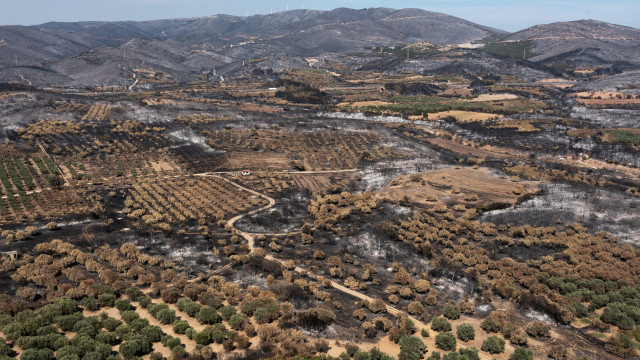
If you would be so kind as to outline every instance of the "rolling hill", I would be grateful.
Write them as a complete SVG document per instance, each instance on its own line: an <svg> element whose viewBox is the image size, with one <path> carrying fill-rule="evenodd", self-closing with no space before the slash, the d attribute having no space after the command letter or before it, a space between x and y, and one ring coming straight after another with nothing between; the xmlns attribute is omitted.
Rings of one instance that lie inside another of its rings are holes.
<svg viewBox="0 0 640 360"><path fill-rule="evenodd" d="M558 66L569 64L574 67L605 66L633 67L640 64L640 29L611 24L593 20L581 20L570 22L562 22L535 26L510 35L498 43L507 48L515 49L514 56L520 56L526 48L528 60Z"/></svg>

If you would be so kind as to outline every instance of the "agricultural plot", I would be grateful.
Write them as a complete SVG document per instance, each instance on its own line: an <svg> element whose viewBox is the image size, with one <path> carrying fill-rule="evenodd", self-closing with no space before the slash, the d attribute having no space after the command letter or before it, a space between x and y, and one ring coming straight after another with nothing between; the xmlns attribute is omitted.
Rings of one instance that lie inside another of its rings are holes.
<svg viewBox="0 0 640 360"><path fill-rule="evenodd" d="M82 118L82 121L103 121L107 119L110 115L111 109L110 105L106 104L94 104Z"/></svg>
<svg viewBox="0 0 640 360"><path fill-rule="evenodd" d="M87 113L91 109L91 105L82 104L67 102L57 102L52 104L53 111L57 113L66 112L80 112Z"/></svg>
<svg viewBox="0 0 640 360"><path fill-rule="evenodd" d="M50 190L60 186L64 183L60 172L56 165L49 157L22 153L13 148L4 146L0 152L0 221L6 221L27 216L31 218L42 216L48 216L51 211L59 210L53 202L57 196Z"/></svg>
<svg viewBox="0 0 640 360"><path fill-rule="evenodd" d="M131 219L140 225L152 225L163 230L170 230L172 225L181 224L200 219L214 221L226 219L233 215L245 212L265 205L267 201L246 191L241 190L220 178L214 177L188 177L186 178L174 178L145 181L135 185L130 190L123 211Z"/></svg>
<svg viewBox="0 0 640 360"><path fill-rule="evenodd" d="M180 165L186 170L192 173L203 173L217 170L224 163L226 158L224 154L218 152L204 151L202 145L187 143L179 146L172 147L170 151L173 156Z"/></svg>
<svg viewBox="0 0 640 360"><path fill-rule="evenodd" d="M129 121L111 120L98 123L82 122L41 120L18 130L21 137L34 145L40 146L50 154L54 155L58 166L48 157L34 157L31 161L41 176L50 182L63 182L62 178L68 182L79 185L90 183L126 184L137 182L139 178L163 176L174 176L182 174L182 170L165 150L175 141L164 135L164 128L145 125L137 121Z"/></svg>
<svg viewBox="0 0 640 360"><path fill-rule="evenodd" d="M318 174L293 173L291 176L295 186L301 189L305 189L309 191L313 194L325 193L331 191L342 191L346 189L348 184L355 180L359 175L355 173Z"/></svg>
<svg viewBox="0 0 640 360"><path fill-rule="evenodd" d="M10 223L23 221L46 220L58 219L74 215L91 213L91 207L87 199L88 195L84 190L74 190L67 188L55 189L37 190L34 192L20 192L11 197L7 196L0 199L3 206L0 206L0 223Z"/></svg>
<svg viewBox="0 0 640 360"><path fill-rule="evenodd" d="M127 120L123 121L112 120L108 122L94 123L78 123L66 121L51 121L42 120L18 130L23 138L33 144L38 140L48 153L61 156L77 156L82 158L101 154L108 155L136 152L142 150L165 148L174 141L162 133L166 130L162 127L151 127L136 121Z"/></svg>
<svg viewBox="0 0 640 360"><path fill-rule="evenodd" d="M229 117L219 117L209 114L192 114L187 116L176 118L175 121L187 125L204 125L213 123L217 122L228 121L233 121L237 119Z"/></svg>
<svg viewBox="0 0 640 360"><path fill-rule="evenodd" d="M202 132L208 138L208 144L215 149L231 152L246 152L251 151L257 154L280 154L288 156L293 162L293 167L297 170L331 170L357 168L364 161L374 161L401 157L402 155L388 147L377 145L381 140L379 135L369 132L361 132L341 133L324 131L303 133L275 130L217 130Z"/></svg>
<svg viewBox="0 0 640 360"><path fill-rule="evenodd" d="M123 153L111 156L103 157L91 157L85 158L71 157L60 157L61 167L64 176L67 181L90 182L108 181L110 183L129 183L140 178L174 176L182 174L183 172L179 165L174 162L172 158L163 151L137 151L130 153Z"/></svg>
<svg viewBox="0 0 640 360"><path fill-rule="evenodd" d="M281 192L293 188L295 183L291 174L279 172L255 172L248 176L242 176L235 180L245 186L255 191L272 194Z"/></svg>
<svg viewBox="0 0 640 360"><path fill-rule="evenodd" d="M580 92L572 94L571 97L575 98L578 103L585 106L598 109L617 108L637 108L640 104L640 95L621 92L597 91L599 92Z"/></svg>

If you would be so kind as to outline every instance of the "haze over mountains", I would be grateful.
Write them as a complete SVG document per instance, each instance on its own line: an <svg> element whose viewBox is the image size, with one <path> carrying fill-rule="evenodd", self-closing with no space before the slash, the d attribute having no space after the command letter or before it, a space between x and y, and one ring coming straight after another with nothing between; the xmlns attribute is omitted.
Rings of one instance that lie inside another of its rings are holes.
<svg viewBox="0 0 640 360"><path fill-rule="evenodd" d="M331 11L299 10L247 17L220 15L188 19L176 19L135 22L104 22L48 23L36 26L0 26L0 81L24 82L35 85L56 84L89 85L125 85L131 82L131 69L142 67L172 81L187 82L197 77L239 74L257 69L279 71L294 67L321 66L330 60L341 62L348 68L356 68L376 61L377 56L370 48L400 46L422 42L436 45L479 44L486 39L517 59L521 51L517 45L531 46L524 56L545 66L568 62L580 66L621 66L626 70L640 66L640 30L593 21L581 21L537 26L512 34L447 15L415 9L398 10L382 8L357 10L342 8ZM397 61L382 71L397 71L403 68ZM424 68L430 67L428 58L422 58Z"/></svg>

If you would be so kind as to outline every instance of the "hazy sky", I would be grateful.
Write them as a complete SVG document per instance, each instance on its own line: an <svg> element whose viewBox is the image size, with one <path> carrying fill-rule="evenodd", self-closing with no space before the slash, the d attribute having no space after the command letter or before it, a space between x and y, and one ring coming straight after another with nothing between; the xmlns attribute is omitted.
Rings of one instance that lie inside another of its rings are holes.
<svg viewBox="0 0 640 360"><path fill-rule="evenodd" d="M509 31L516 31L536 24L583 19L589 15L593 19L640 28L640 0L618 0L614 2L609 0L456 0L379 0L375 1L365 0L348 1L344 0L254 0L48 0L0 0L0 24L5 25L15 24L30 25L53 21L110 20L145 20L166 18L193 17L220 14L243 15L268 14L272 12L284 11L287 7L299 9L304 5L304 9L329 10L338 7L362 8L375 7L405 8L412 7L454 15L484 25L498 28Z"/></svg>

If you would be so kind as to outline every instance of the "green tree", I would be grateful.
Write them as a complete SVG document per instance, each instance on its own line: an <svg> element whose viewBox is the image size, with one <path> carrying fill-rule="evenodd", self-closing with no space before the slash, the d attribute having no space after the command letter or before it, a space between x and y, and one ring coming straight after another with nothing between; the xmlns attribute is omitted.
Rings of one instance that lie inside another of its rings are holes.
<svg viewBox="0 0 640 360"><path fill-rule="evenodd" d="M457 327L456 332L458 338L462 341L469 341L474 339L475 337L475 330L473 326L469 324L462 324Z"/></svg>
<svg viewBox="0 0 640 360"><path fill-rule="evenodd" d="M521 347L517 347L511 355L510 354L509 360L534 360L534 353L532 350L525 348Z"/></svg>
<svg viewBox="0 0 640 360"><path fill-rule="evenodd" d="M149 342L156 342L160 341L163 334L163 333L160 327L156 326L147 326L140 331L140 334Z"/></svg>
<svg viewBox="0 0 640 360"><path fill-rule="evenodd" d="M62 315L70 315L77 311L78 307L77 302L71 299L65 297L61 297L56 299L55 303L58 307Z"/></svg>
<svg viewBox="0 0 640 360"><path fill-rule="evenodd" d="M124 358L128 359L147 354L151 351L151 347L149 343L142 336L138 335L133 335L129 340L122 343L119 348L120 353Z"/></svg>
<svg viewBox="0 0 640 360"><path fill-rule="evenodd" d="M54 352L50 349L46 348L44 349L31 349L25 350L22 354L20 358L22 360L54 360Z"/></svg>
<svg viewBox="0 0 640 360"><path fill-rule="evenodd" d="M447 351L454 351L456 347L456 342L457 344L456 337L449 331L439 333L435 338L436 346L437 347L442 350Z"/></svg>
<svg viewBox="0 0 640 360"><path fill-rule="evenodd" d="M443 313L444 317L450 320L455 320L459 318L460 318L460 312L457 306L452 304L446 304L443 309Z"/></svg>
<svg viewBox="0 0 640 360"><path fill-rule="evenodd" d="M44 306L38 311L38 314L48 323L55 323L57 318L61 315L61 311L59 306L55 304L48 304Z"/></svg>
<svg viewBox="0 0 640 360"><path fill-rule="evenodd" d="M118 342L116 333L111 332L102 332L96 335L96 341L106 344L110 345L114 345Z"/></svg>
<svg viewBox="0 0 640 360"><path fill-rule="evenodd" d="M187 320L177 320L173 323L172 327L173 331L178 334L185 334L187 330L190 326Z"/></svg>
<svg viewBox="0 0 640 360"><path fill-rule="evenodd" d="M111 345L109 345L100 343L96 345L94 349L85 356L85 358L95 360L105 360L111 355L112 349Z"/></svg>
<svg viewBox="0 0 640 360"><path fill-rule="evenodd" d="M236 314L237 310L236 307L232 306L224 306L220 308L219 311L222 317L225 321L228 321L231 316L235 314Z"/></svg>
<svg viewBox="0 0 640 360"><path fill-rule="evenodd" d="M481 323L481 327L484 331L488 332L492 332L496 333L501 331L501 324L498 322L492 319L486 319Z"/></svg>
<svg viewBox="0 0 640 360"><path fill-rule="evenodd" d="M451 352L447 354L445 354L442 358L442 360L466 360L468 359L464 359L460 353L456 352Z"/></svg>
<svg viewBox="0 0 640 360"><path fill-rule="evenodd" d="M243 328L244 324L248 321L248 317L246 315L238 313L231 316L228 321L229 325L235 330L239 330Z"/></svg>
<svg viewBox="0 0 640 360"><path fill-rule="evenodd" d="M129 300L125 299L119 299L114 302L116 309L118 309L120 311L124 311L131 310L132 308L131 302Z"/></svg>
<svg viewBox="0 0 640 360"><path fill-rule="evenodd" d="M470 347L468 348L464 348L459 350L460 355L462 356L464 360L480 360L479 351L474 347Z"/></svg>
<svg viewBox="0 0 640 360"><path fill-rule="evenodd" d="M73 346L66 346L57 350L56 355L56 359L73 360L79 360L80 358L78 354L78 350Z"/></svg>
<svg viewBox="0 0 640 360"><path fill-rule="evenodd" d="M431 328L432 330L440 332L445 331L451 331L451 326L450 322L446 319L441 317L434 317L431 322Z"/></svg>
<svg viewBox="0 0 640 360"><path fill-rule="evenodd" d="M109 331L113 331L121 325L122 325L122 321L119 320L114 318L109 317L101 321L101 324L103 328Z"/></svg>
<svg viewBox="0 0 640 360"><path fill-rule="evenodd" d="M166 308L161 310L156 314L156 318L162 325L172 324L176 319L175 311L174 311L170 309Z"/></svg>
<svg viewBox="0 0 640 360"><path fill-rule="evenodd" d="M406 335L401 338L399 342L400 346L400 353L398 359L401 360L417 360L421 359L426 352L427 348L423 341L417 337L409 335Z"/></svg>
<svg viewBox="0 0 640 360"><path fill-rule="evenodd" d="M505 347L505 340L497 336L490 336L483 341L481 348L484 351L486 351L492 354L502 353L504 351Z"/></svg>
<svg viewBox="0 0 640 360"><path fill-rule="evenodd" d="M171 337L173 338L168 339L165 344L166 347L173 351L174 348L177 347L182 347L182 344L180 339Z"/></svg>
<svg viewBox="0 0 640 360"><path fill-rule="evenodd" d="M98 296L98 301L102 307L113 307L117 298L114 294L110 293L104 293Z"/></svg>
<svg viewBox="0 0 640 360"><path fill-rule="evenodd" d="M221 321L220 317L217 312L214 308L206 307L204 307L200 309L200 310L196 315L196 319L202 324L215 324L220 322Z"/></svg>

